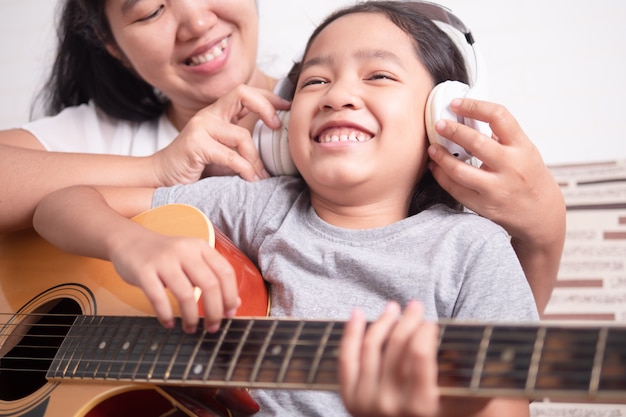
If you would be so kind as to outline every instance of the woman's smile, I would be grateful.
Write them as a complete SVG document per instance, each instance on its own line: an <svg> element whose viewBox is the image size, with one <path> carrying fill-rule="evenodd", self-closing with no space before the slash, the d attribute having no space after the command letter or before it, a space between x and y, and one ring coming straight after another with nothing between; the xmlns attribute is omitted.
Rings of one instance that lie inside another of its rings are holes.
<svg viewBox="0 0 626 417"><path fill-rule="evenodd" d="M223 55L229 43L230 37L225 37L227 38L222 39L219 43L211 48L206 52L198 54L189 58L185 62L185 64L192 67L201 65L210 62Z"/></svg>

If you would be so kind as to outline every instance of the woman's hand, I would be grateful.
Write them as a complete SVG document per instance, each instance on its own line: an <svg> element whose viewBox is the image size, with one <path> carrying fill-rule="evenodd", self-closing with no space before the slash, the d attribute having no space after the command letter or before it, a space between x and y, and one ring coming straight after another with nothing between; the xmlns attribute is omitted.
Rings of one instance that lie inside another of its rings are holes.
<svg viewBox="0 0 626 417"><path fill-rule="evenodd" d="M173 142L168 146L152 156L156 180L155 186L167 186L180 183L190 183L199 179L207 167L214 173L232 173L241 175L246 180L253 180L268 177L252 139L251 134L246 128L236 125L240 120L251 112L257 114L269 127L279 128L281 123L276 114L276 109L285 110L289 108L289 102L272 93L244 85L237 87L211 105L200 111L191 119Z"/></svg>
<svg viewBox="0 0 626 417"><path fill-rule="evenodd" d="M440 405L439 389L437 385L438 368L437 363L437 342L438 328L436 323L423 321L423 309L420 303L412 302L407 305L404 313L400 318L400 306L391 302L380 318L366 329L365 319L359 311L355 311L351 319L347 324L340 348L339 363L339 372L342 398L347 409L352 415L361 417L374 416L380 417L395 416L436 416Z"/></svg>
<svg viewBox="0 0 626 417"><path fill-rule="evenodd" d="M152 305L159 320L166 327L171 328L174 324L174 316L172 306L166 291L167 288L177 301L182 318L184 330L191 333L195 332L199 318L198 302L195 289L201 290L201 299L205 315L204 319L205 329L212 332L217 330L222 318L234 316L241 302L238 295L236 276L231 264L204 240L192 238L167 236L149 231L138 224L132 232L126 233L117 245L112 245L111 260L120 276L127 282L140 288L146 295Z"/></svg>
<svg viewBox="0 0 626 417"><path fill-rule="evenodd" d="M557 274L565 236L565 203L559 187L543 160L538 150L520 127L516 120L506 108L498 104L470 99L454 99L450 107L459 115L489 123L494 135L490 138L471 128L455 122L443 120L437 122L436 128L439 133L463 147L482 162L480 168L459 161L437 144L429 148L432 173L441 186L467 208L497 223L506 229L512 237L512 242L533 290L540 312L544 309L550 297Z"/></svg>

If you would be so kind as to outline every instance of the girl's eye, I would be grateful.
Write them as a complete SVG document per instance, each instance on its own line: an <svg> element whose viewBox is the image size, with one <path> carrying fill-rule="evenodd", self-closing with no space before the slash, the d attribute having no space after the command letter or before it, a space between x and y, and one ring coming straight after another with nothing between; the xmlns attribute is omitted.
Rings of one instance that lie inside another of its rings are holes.
<svg viewBox="0 0 626 417"><path fill-rule="evenodd" d="M385 73L375 73L368 78L371 80L395 80L395 78Z"/></svg>
<svg viewBox="0 0 626 417"><path fill-rule="evenodd" d="M139 22L144 22L149 20L155 18L161 14L165 7L164 5L160 5L158 8L148 15L141 18L136 21Z"/></svg>
<svg viewBox="0 0 626 417"><path fill-rule="evenodd" d="M308 79L301 84L301 88L312 85L322 85L327 83L328 82L322 79Z"/></svg>

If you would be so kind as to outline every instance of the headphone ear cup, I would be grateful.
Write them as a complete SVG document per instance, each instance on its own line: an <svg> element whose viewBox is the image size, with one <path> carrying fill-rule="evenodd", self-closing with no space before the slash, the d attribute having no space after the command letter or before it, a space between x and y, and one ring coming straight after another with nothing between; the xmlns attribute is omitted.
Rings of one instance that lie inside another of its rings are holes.
<svg viewBox="0 0 626 417"><path fill-rule="evenodd" d="M267 171L273 176L284 175L296 175L298 172L292 160L289 148L288 139L288 134L289 112L277 112L282 122L282 126L277 131L267 127L260 119L257 123L253 131L252 138Z"/></svg>
<svg viewBox="0 0 626 417"><path fill-rule="evenodd" d="M445 119L451 120L460 123L467 124L463 118L455 114L450 108L450 102L455 98L465 98L471 90L468 85L458 81L446 81L435 86L430 93L426 103L425 116L425 122L428 139L431 144L439 144L445 147L449 152L460 160L465 161L471 157L470 153L460 146L437 133L434 126L438 120Z"/></svg>
<svg viewBox="0 0 626 417"><path fill-rule="evenodd" d="M277 175L294 175L298 174L297 168L293 162L290 152L288 137L288 127L290 115L290 112L279 112L279 116L282 122L281 128L275 131L273 137L272 143L273 153L273 158L276 168Z"/></svg>

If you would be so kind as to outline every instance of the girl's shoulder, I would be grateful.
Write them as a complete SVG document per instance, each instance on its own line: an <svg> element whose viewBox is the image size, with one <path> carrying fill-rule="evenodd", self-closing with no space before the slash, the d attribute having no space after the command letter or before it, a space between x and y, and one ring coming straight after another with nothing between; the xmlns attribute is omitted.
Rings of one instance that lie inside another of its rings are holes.
<svg viewBox="0 0 626 417"><path fill-rule="evenodd" d="M507 232L499 225L492 221L473 212L465 210L461 211L452 209L443 205L434 205L420 214L428 218L433 227L442 230L452 230L469 238L485 237L498 234L499 235L508 236Z"/></svg>

